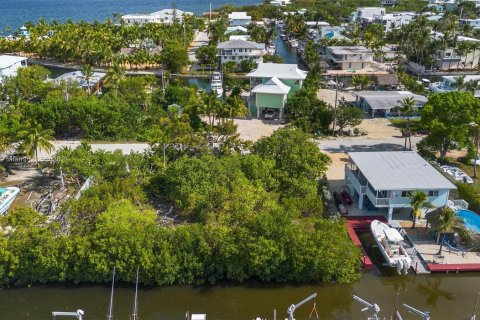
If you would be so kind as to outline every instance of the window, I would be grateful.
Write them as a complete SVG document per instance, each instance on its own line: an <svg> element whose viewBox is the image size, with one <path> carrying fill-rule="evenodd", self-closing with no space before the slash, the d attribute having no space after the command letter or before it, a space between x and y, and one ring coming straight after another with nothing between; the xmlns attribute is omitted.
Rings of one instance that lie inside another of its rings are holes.
<svg viewBox="0 0 480 320"><path fill-rule="evenodd" d="M439 193L439 191L437 190L432 190L428 191L428 196L431 197L438 197Z"/></svg>
<svg viewBox="0 0 480 320"><path fill-rule="evenodd" d="M402 196L403 198L407 198L411 196L412 194L412 192L410 191L402 191Z"/></svg>

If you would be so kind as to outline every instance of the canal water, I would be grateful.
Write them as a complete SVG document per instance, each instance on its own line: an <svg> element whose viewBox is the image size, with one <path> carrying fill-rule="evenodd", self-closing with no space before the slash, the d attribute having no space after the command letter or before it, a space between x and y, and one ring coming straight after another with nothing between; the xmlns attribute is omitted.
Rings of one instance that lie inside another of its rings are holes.
<svg viewBox="0 0 480 320"><path fill-rule="evenodd" d="M359 281L346 285L335 284L323 285L310 284L306 285L272 285L257 283L216 285L195 287L187 286L178 286L147 288L140 289L138 294L139 316L142 320L165 319L185 319L185 312L206 313L208 320L227 319L252 319L258 316L268 319L273 319L273 310L277 309L277 319L284 319L289 305L300 301L315 291L319 294L313 301L297 309L295 315L297 319L308 319L315 301L320 319L367 319L367 313L360 313L361 305L352 300L352 295L356 294L368 301L377 303L381 308L380 316L389 318L394 312L398 294L399 303L403 302L422 310L429 310L433 319L470 319L480 285L478 274L459 274L420 276L411 275L399 277L381 276L376 269L371 272L364 273ZM51 319L51 312L56 311L84 309L86 319L106 319L110 290L109 286L35 286L28 288L0 289L0 319ZM125 285L116 287L114 298L114 319L128 319L133 307L134 287ZM417 319L402 309L403 319Z"/></svg>

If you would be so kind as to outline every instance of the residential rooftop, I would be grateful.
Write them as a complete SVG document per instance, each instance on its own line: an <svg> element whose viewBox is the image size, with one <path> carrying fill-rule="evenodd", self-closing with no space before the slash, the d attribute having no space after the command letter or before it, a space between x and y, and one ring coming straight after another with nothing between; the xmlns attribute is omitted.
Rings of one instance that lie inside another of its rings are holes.
<svg viewBox="0 0 480 320"><path fill-rule="evenodd" d="M280 81L277 77L273 77L273 78L269 80L265 83L259 85L252 89L251 93L259 93L280 94L288 94L291 88Z"/></svg>
<svg viewBox="0 0 480 320"><path fill-rule="evenodd" d="M18 56L4 55L0 55L0 69L3 69L11 67L11 66L23 61L27 60L27 58Z"/></svg>
<svg viewBox="0 0 480 320"><path fill-rule="evenodd" d="M271 78L276 77L279 79L286 79L303 80L307 77L307 72L299 69L297 64L287 64L265 63L259 63L257 69L254 70L246 75L247 77L256 78Z"/></svg>
<svg viewBox="0 0 480 320"><path fill-rule="evenodd" d="M363 46L330 46L326 47L334 54L339 55L354 55L368 53L372 53L372 51Z"/></svg>
<svg viewBox="0 0 480 320"><path fill-rule="evenodd" d="M376 190L396 190L407 191L424 190L455 189L457 187L417 153L413 151L391 151L389 152L352 152L348 153L351 159L356 165L368 181L369 184Z"/></svg>
<svg viewBox="0 0 480 320"><path fill-rule="evenodd" d="M413 97L415 102L415 106L418 108L422 107L426 103L428 99L424 96L418 95L413 93L409 91L361 91L354 94L357 95L356 96L365 100L373 110L384 109L388 109L400 105L401 101L406 98Z"/></svg>
<svg viewBox="0 0 480 320"><path fill-rule="evenodd" d="M229 49L233 48L238 49L265 49L265 44L263 43L259 43L237 39L235 40L230 40L222 42L217 45L217 49Z"/></svg>

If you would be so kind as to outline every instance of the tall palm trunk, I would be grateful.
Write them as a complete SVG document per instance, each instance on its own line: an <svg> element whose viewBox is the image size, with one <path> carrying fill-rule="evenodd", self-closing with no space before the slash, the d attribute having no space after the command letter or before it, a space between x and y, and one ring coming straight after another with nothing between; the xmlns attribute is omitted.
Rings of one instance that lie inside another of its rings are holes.
<svg viewBox="0 0 480 320"><path fill-rule="evenodd" d="M411 139L410 122L410 118L411 117L407 116L407 130L408 134L409 146L409 151L413 150L412 149Z"/></svg>

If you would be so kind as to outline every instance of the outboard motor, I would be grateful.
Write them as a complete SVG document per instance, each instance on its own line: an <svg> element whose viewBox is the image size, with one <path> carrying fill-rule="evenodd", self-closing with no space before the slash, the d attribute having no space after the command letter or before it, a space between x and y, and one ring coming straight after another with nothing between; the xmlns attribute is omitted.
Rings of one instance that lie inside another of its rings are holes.
<svg viewBox="0 0 480 320"><path fill-rule="evenodd" d="M409 267L410 269L410 265L409 261L405 260L403 262L403 270L405 275L409 274L408 273Z"/></svg>
<svg viewBox="0 0 480 320"><path fill-rule="evenodd" d="M397 270L397 272L400 276L403 268L403 262L401 260L397 260L396 264Z"/></svg>

